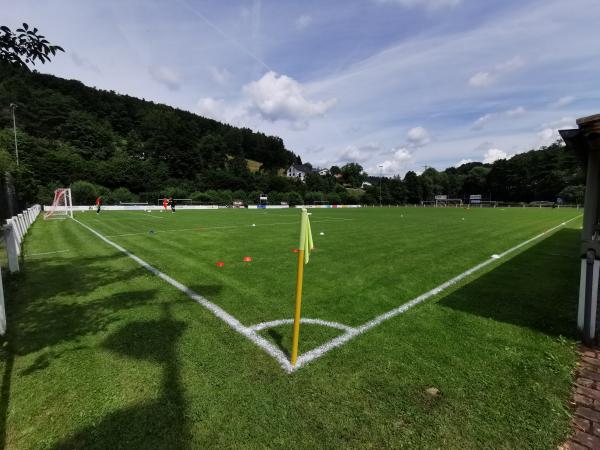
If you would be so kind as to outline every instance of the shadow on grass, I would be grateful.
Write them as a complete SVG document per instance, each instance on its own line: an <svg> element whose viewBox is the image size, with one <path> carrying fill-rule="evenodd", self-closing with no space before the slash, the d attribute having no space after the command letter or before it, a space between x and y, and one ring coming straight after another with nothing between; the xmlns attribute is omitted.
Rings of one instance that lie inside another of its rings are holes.
<svg viewBox="0 0 600 450"><path fill-rule="evenodd" d="M172 318L168 304L163 304L162 318L157 320L130 322L108 337L102 346L115 353L139 360L148 361L161 365L163 369L161 391L155 400L126 408L109 414L98 424L81 430L75 435L55 446L56 449L93 448L158 448L181 449L190 447L190 434L186 420L186 404L180 378L176 346L178 340L185 328L185 324Z"/></svg>
<svg viewBox="0 0 600 450"><path fill-rule="evenodd" d="M580 231L575 229L563 229L556 232L536 245L508 260L490 272L478 278L439 301L439 305L499 321L537 330L550 335L571 337L575 337L579 276L579 241Z"/></svg>
<svg viewBox="0 0 600 450"><path fill-rule="evenodd" d="M284 339L282 334L275 329L272 328L268 329L267 334L271 337L273 341L277 346L286 356L289 359L291 356L289 349L284 345L283 340Z"/></svg>

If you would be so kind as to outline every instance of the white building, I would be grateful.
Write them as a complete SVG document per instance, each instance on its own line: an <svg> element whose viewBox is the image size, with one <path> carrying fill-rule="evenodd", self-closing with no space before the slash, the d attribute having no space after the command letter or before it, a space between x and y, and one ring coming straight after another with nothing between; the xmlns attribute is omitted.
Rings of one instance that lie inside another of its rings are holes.
<svg viewBox="0 0 600 450"><path fill-rule="evenodd" d="M330 170L326 169L313 168L309 165L305 164L299 165L301 164L292 164L286 172L286 176L290 178L295 178L300 179L303 183L307 175L311 173L317 173L322 176L328 175Z"/></svg>

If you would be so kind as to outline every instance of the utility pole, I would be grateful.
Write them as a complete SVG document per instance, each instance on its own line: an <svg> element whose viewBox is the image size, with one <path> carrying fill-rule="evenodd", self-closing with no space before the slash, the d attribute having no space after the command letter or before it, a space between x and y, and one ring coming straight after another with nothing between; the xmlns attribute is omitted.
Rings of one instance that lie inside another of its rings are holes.
<svg viewBox="0 0 600 450"><path fill-rule="evenodd" d="M382 207L382 173L383 165L379 165L378 167L380 168L380 187L379 191L380 203L380 207Z"/></svg>
<svg viewBox="0 0 600 450"><path fill-rule="evenodd" d="M19 165L19 158L18 151L17 134L16 125L15 110L18 106L14 103L10 103L10 108L12 112L13 124L14 137L15 155L17 168Z"/></svg>

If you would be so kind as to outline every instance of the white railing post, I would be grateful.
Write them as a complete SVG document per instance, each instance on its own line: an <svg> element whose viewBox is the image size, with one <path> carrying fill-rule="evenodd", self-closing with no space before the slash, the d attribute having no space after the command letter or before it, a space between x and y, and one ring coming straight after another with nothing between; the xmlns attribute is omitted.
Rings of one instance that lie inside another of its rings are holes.
<svg viewBox="0 0 600 450"><path fill-rule="evenodd" d="M11 230L10 230L12 238L10 238L14 241L17 255L18 257L20 254L20 238L19 233L20 233L16 218L14 215L12 218L7 220L7 225L9 225ZM8 247L8 240L7 242L7 249Z"/></svg>
<svg viewBox="0 0 600 450"><path fill-rule="evenodd" d="M22 232L21 235L21 242L27 231L27 228L25 222L24 217L22 213L20 213L17 215Z"/></svg>
<svg viewBox="0 0 600 450"><path fill-rule="evenodd" d="M8 220L4 232L4 236L6 245L8 260L8 265L10 273L14 273L19 271L19 252L18 250L19 246L16 237L16 231L13 220Z"/></svg>

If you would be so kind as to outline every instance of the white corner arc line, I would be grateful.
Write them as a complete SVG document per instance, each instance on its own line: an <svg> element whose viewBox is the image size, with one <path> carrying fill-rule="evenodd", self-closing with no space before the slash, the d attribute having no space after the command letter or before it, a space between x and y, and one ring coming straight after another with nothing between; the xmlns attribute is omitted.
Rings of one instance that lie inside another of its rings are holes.
<svg viewBox="0 0 600 450"><path fill-rule="evenodd" d="M347 325L336 322L327 321L319 319L301 318L301 324L308 324L319 325L327 327L333 328L347 332L351 332L355 330L355 329ZM263 322L249 327L248 328L254 331L259 331L283 325L293 324L294 320L292 319L281 319L267 322Z"/></svg>
<svg viewBox="0 0 600 450"><path fill-rule="evenodd" d="M253 330L245 326L233 316L220 307L206 299L186 286L167 275L119 245L111 241L95 230L87 225L73 218L73 220L94 234L102 240L126 255L150 272L162 279L182 292L219 318L237 332L244 336L271 356L278 362L282 369L288 373L292 371L292 367L285 354L273 344L258 334Z"/></svg>
<svg viewBox="0 0 600 450"><path fill-rule="evenodd" d="M346 343L355 337L371 329L385 321L403 313L426 300L438 294L486 266L493 263L509 254L557 229L582 216L578 215L527 240L499 254L497 259L487 259L482 262L423 294L398 307L378 316L371 320L299 356L296 365L292 367L292 371L297 370L330 351Z"/></svg>

